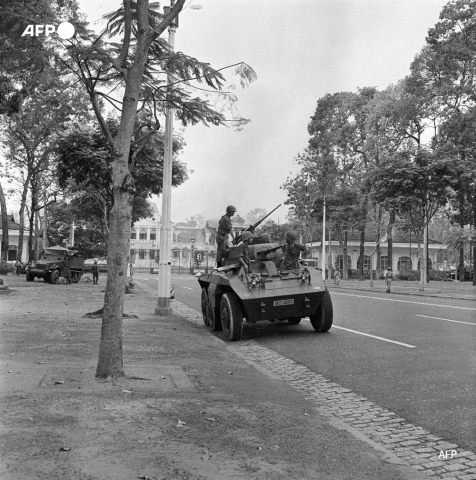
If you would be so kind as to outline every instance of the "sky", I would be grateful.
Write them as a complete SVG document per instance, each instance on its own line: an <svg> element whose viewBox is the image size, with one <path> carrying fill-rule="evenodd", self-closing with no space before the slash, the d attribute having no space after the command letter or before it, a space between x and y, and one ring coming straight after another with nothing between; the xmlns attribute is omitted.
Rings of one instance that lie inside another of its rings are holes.
<svg viewBox="0 0 476 480"><path fill-rule="evenodd" d="M172 191L172 222L179 222L199 213L207 219L216 219L225 213L226 206L232 203L243 218L252 209L259 207L270 211L279 204L283 204L270 218L284 222L288 209L286 192L280 188L289 176L299 171L294 159L306 148L309 138L307 127L319 99L326 94L372 86L383 89L408 75L411 62L424 45L427 32L437 21L445 0L191 0L181 14L175 40L175 49L210 64L217 69L239 62L248 63L257 73L257 80L244 90L239 87L235 92L238 97L238 108L242 116L252 121L239 132L231 128L199 125L186 128L183 134L186 146L180 158L193 172L187 182ZM91 22L97 20L105 13L120 7L121 0L79 0L80 7ZM200 5L201 9L191 8ZM161 211L161 198L158 204Z"/></svg>

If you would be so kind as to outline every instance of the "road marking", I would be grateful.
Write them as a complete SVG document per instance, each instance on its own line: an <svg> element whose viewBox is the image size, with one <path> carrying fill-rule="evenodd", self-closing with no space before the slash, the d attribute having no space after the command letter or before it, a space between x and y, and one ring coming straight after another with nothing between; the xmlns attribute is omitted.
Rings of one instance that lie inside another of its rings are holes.
<svg viewBox="0 0 476 480"><path fill-rule="evenodd" d="M341 293L333 291L331 295L336 295L351 296L355 297L375 299L389 301L397 302L414 304L432 306L447 308L461 309L466 310L476 311L476 308L468 307L455 306L440 304L436 304L421 302L411 301L392 298L386 298L369 296L363 295L349 294Z"/></svg>
<svg viewBox="0 0 476 480"><path fill-rule="evenodd" d="M409 348L416 348L416 346L392 340L377 336L361 332L346 328L333 325L332 328L335 328L348 331L354 333L361 335L366 336L377 339L392 343L403 346Z"/></svg>
<svg viewBox="0 0 476 480"><path fill-rule="evenodd" d="M459 321L448 319L442 318L416 314L415 316L420 317L428 318L432 319L436 319L450 322L457 323L466 324L474 326L476 326L476 324L474 323L469 322Z"/></svg>
<svg viewBox="0 0 476 480"><path fill-rule="evenodd" d="M184 286L182 286L182 288L189 289L189 290L193 290L193 288Z"/></svg>

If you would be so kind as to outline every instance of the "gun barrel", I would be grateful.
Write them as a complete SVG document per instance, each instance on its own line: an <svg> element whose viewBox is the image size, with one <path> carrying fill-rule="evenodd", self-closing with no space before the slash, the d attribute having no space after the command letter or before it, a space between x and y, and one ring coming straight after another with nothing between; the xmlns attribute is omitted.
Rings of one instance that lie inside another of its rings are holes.
<svg viewBox="0 0 476 480"><path fill-rule="evenodd" d="M282 205L280 203L279 205L261 219L259 220L254 224L249 227L245 230L243 231L250 231L253 233L257 226L258 226L275 211ZM237 237L236 237L233 243L238 244L241 240L241 234Z"/></svg>

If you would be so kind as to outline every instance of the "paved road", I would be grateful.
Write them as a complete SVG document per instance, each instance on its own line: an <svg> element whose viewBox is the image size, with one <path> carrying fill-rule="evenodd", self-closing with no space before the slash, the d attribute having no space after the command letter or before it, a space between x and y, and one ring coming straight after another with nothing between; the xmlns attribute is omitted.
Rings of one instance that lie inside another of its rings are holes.
<svg viewBox="0 0 476 480"><path fill-rule="evenodd" d="M393 295L331 288L334 307L334 325L327 335L315 335L309 321L303 320L299 326L291 326L284 322L263 322L253 325L245 325L244 336L257 342L366 397L375 403L393 411L407 420L472 451L476 451L476 358L474 351L476 340L476 302L406 295ZM173 276L177 299L191 307L200 310L200 289L196 278L189 276ZM143 275L139 279L152 286L157 285L157 276Z"/></svg>

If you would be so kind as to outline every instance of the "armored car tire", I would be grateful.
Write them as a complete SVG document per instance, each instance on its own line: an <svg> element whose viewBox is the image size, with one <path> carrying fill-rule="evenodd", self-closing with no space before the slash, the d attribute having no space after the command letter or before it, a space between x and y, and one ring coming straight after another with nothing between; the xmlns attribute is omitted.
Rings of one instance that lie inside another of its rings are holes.
<svg viewBox="0 0 476 480"><path fill-rule="evenodd" d="M288 323L292 325L297 325L301 322L302 318L300 317L292 317L287 319Z"/></svg>
<svg viewBox="0 0 476 480"><path fill-rule="evenodd" d="M222 328L226 338L230 341L237 341L241 339L243 327L243 312L238 298L233 292L230 292L223 294L220 304L220 315Z"/></svg>
<svg viewBox="0 0 476 480"><path fill-rule="evenodd" d="M201 299L201 305L203 320L206 326L211 326L213 313L207 290L204 288L202 288Z"/></svg>
<svg viewBox="0 0 476 480"><path fill-rule="evenodd" d="M326 289L321 302L315 314L310 316L310 320L313 327L316 332L322 333L326 332L331 328L333 321L333 307L331 298L329 293L327 289Z"/></svg>

